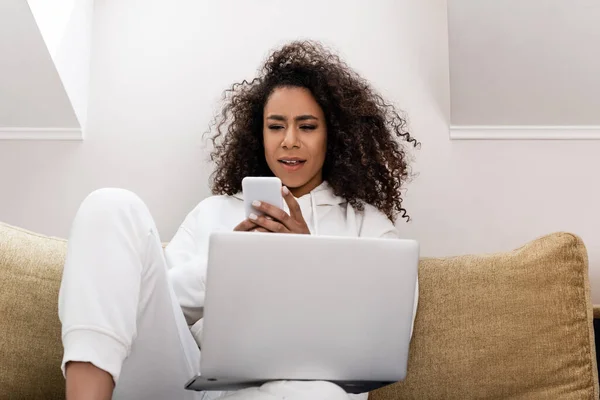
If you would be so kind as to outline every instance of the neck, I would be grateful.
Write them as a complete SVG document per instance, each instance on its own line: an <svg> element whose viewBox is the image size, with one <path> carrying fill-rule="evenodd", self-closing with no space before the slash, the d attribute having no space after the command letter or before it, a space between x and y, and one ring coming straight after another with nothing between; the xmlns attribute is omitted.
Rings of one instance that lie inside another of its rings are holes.
<svg viewBox="0 0 600 400"><path fill-rule="evenodd" d="M304 185L296 188L289 188L294 197L299 198L309 193L317 187L323 182L322 176L319 174L311 179L311 180Z"/></svg>

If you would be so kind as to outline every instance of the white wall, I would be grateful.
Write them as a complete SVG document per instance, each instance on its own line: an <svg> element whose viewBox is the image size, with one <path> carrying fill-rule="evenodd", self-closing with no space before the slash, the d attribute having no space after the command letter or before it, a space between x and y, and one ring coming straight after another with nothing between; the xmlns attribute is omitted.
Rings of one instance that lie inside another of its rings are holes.
<svg viewBox="0 0 600 400"><path fill-rule="evenodd" d="M28 0L29 5L32 12L66 90L78 120L82 127L86 125L89 94L89 84L92 26L94 0Z"/></svg>
<svg viewBox="0 0 600 400"><path fill-rule="evenodd" d="M450 41L450 69L452 101L452 125L600 125L600 23L600 2L595 0L451 0L448 5Z"/></svg>
<svg viewBox="0 0 600 400"><path fill-rule="evenodd" d="M22 0L1 0L0 5L0 137L8 130L2 128L78 128L79 125L54 64L26 1Z"/></svg>
<svg viewBox="0 0 600 400"><path fill-rule="evenodd" d="M76 4L80 2L79 0L55 0L51 2L42 0L27 0L29 6L50 53L54 57L63 39L67 32L67 27L71 18L72 11Z"/></svg>
<svg viewBox="0 0 600 400"><path fill-rule="evenodd" d="M298 36L322 39L340 49L346 59L389 98L409 112L412 131L423 143L414 168L421 174L409 187L406 204L415 222L400 226L407 236L420 239L424 256L508 250L538 236L557 230L569 230L582 236L590 249L596 303L600 301L600 236L598 232L600 188L596 186L596 172L600 167L600 142L452 142L448 140L449 100L446 1L440 0L334 1L305 0L301 5L274 0L258 2L235 1L203 2L192 0L105 0L96 2L93 43L91 91L86 140L81 143L38 143L0 142L0 220L44 233L65 236L77 205L90 190L105 186L119 186L134 190L144 198L155 216L164 241L169 239L186 213L201 199L208 195L207 180L208 172L201 139L222 90L233 81L250 78L269 48Z"/></svg>

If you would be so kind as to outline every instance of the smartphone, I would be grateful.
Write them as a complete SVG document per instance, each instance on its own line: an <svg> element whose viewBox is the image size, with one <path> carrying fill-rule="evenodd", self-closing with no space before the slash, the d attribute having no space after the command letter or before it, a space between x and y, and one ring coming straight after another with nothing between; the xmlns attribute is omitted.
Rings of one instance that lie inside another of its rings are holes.
<svg viewBox="0 0 600 400"><path fill-rule="evenodd" d="M283 209L282 184L281 180L276 177L245 177L242 182L242 187L244 202L246 218L252 213L259 215L263 214L252 206L252 202L256 200L273 205L279 208Z"/></svg>

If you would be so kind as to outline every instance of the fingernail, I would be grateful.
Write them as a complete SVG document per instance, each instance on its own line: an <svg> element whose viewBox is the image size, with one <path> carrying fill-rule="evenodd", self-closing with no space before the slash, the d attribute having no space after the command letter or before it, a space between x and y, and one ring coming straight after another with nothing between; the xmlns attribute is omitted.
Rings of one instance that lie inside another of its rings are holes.
<svg viewBox="0 0 600 400"><path fill-rule="evenodd" d="M283 186L283 191L284 195L288 195L290 193L288 188L285 186Z"/></svg>
<svg viewBox="0 0 600 400"><path fill-rule="evenodd" d="M250 214L249 215L249 219L252 220L257 220L257 218L258 218L256 214L252 213Z"/></svg>
<svg viewBox="0 0 600 400"><path fill-rule="evenodd" d="M254 200L252 203L253 206L255 207L259 207L261 204L261 202L257 200Z"/></svg>

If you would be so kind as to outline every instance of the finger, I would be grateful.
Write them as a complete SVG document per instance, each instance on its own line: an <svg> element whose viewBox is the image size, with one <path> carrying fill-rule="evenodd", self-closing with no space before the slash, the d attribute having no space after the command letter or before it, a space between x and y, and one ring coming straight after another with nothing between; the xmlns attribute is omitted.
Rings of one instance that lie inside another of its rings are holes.
<svg viewBox="0 0 600 400"><path fill-rule="evenodd" d="M234 231L250 231L258 226L255 223L249 219L246 219L243 221L234 228Z"/></svg>
<svg viewBox="0 0 600 400"><path fill-rule="evenodd" d="M268 219L263 215L259 216L255 214L250 214L249 218L259 227L263 228L269 232L280 233L285 233L289 231L287 227L283 224L277 221Z"/></svg>
<svg viewBox="0 0 600 400"><path fill-rule="evenodd" d="M265 233L270 232L264 228L260 227L257 227L252 230L254 232L258 232Z"/></svg>
<svg viewBox="0 0 600 400"><path fill-rule="evenodd" d="M304 220L301 209L297 201L286 186L283 186L282 191L283 197L287 204L290 211L290 216L298 222L304 222Z"/></svg>
<svg viewBox="0 0 600 400"><path fill-rule="evenodd" d="M258 201L253 201L252 205L256 210L262 212L266 217L270 217L277 221L278 221L287 226L290 222L290 216L284 211L280 208L267 203Z"/></svg>

